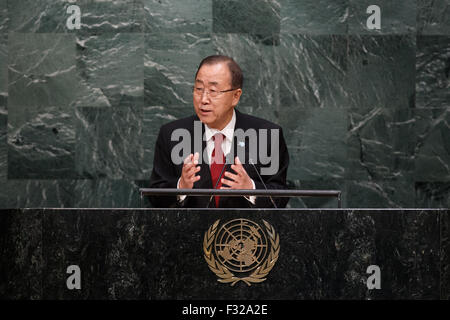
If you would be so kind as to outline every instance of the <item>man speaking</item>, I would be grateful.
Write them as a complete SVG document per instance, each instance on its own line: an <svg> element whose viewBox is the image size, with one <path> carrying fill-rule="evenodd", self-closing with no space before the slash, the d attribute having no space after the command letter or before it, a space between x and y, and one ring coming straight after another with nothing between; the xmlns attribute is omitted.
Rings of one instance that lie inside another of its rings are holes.
<svg viewBox="0 0 450 320"><path fill-rule="evenodd" d="M286 178L289 160L288 152L281 127L268 121L242 113L235 109L242 95L243 75L239 66L230 56L214 55L203 59L198 68L193 89L193 100L195 115L165 124L160 129L155 148L154 162L150 182L150 188L209 189L286 189ZM151 196L150 201L156 207L181 207L224 208L285 207L289 199L281 197L196 196L180 196Z"/></svg>

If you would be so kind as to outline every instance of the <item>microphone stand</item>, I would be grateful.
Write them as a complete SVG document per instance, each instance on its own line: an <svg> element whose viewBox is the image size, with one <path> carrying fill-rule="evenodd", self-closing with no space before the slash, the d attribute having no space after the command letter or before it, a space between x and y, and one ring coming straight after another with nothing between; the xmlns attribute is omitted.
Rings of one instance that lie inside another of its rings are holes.
<svg viewBox="0 0 450 320"><path fill-rule="evenodd" d="M249 161L252 165L258 176L260 181L263 185L266 190L268 190L267 187L259 173L255 165L252 160L253 159L249 159ZM277 208L277 207L272 197L269 194L269 197L274 207Z"/></svg>

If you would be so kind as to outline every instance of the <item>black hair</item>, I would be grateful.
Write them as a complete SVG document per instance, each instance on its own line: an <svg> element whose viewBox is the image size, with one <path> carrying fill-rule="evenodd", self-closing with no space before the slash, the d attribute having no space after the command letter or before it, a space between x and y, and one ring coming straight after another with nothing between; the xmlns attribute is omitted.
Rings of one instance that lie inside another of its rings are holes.
<svg viewBox="0 0 450 320"><path fill-rule="evenodd" d="M203 59L200 63L196 73L195 78L197 78L197 75L200 69L203 65L212 65L220 63L226 63L228 67L231 74L231 85L233 89L242 88L243 84L243 76L242 71L238 64L230 57L222 55L212 55Z"/></svg>

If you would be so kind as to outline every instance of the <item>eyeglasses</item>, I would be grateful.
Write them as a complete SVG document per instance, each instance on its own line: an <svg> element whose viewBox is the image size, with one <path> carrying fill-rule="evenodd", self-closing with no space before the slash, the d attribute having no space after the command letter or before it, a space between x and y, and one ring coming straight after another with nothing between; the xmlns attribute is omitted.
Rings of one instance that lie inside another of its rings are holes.
<svg viewBox="0 0 450 320"><path fill-rule="evenodd" d="M207 95L208 95L212 98L215 98L221 94L227 92L233 91L238 89L239 88L225 90L219 91L217 90L205 90L205 88L199 87L194 87L193 90L194 95L201 97L205 91L206 91Z"/></svg>

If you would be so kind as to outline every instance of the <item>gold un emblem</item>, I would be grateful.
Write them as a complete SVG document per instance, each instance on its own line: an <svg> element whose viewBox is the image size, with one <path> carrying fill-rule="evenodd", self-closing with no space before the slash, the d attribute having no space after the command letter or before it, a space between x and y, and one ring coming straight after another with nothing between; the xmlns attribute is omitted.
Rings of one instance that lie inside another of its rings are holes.
<svg viewBox="0 0 450 320"><path fill-rule="evenodd" d="M265 281L268 274L275 264L278 258L280 249L279 238L274 229L267 221L263 220L264 228L250 220L241 218L232 220L224 224L218 229L220 220L218 220L205 232L203 246L204 256L209 268L219 277L218 281L222 283L231 283L231 287L240 281L244 281L249 287L252 283L259 283Z"/></svg>

